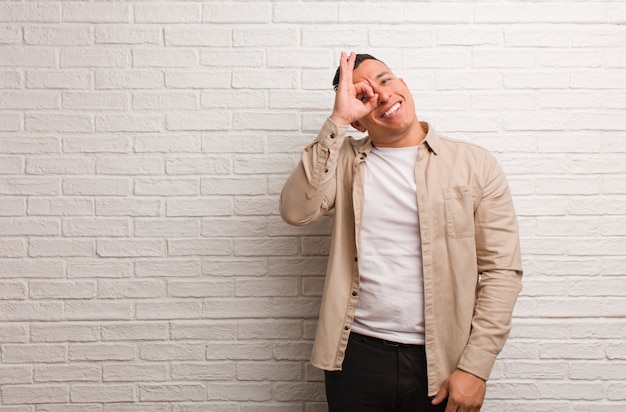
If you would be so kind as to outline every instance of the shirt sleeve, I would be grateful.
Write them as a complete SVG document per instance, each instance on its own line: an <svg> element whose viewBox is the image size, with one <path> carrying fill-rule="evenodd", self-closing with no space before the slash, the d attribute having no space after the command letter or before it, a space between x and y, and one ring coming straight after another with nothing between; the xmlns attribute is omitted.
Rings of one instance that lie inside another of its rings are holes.
<svg viewBox="0 0 626 412"><path fill-rule="evenodd" d="M481 197L475 212L475 234L478 270L480 275L470 337L465 350L458 364L459 368L487 380L497 356L503 347L511 329L512 312L521 287L522 268L518 225L510 191L504 174L492 154L488 154L483 164L485 178Z"/></svg>
<svg viewBox="0 0 626 412"><path fill-rule="evenodd" d="M317 220L333 207L334 203L336 187L336 172L339 153L345 141L348 126L337 125L328 118L314 141L303 150L300 161L285 183L281 192L279 209L282 219L290 224L299 226L311 223Z"/></svg>

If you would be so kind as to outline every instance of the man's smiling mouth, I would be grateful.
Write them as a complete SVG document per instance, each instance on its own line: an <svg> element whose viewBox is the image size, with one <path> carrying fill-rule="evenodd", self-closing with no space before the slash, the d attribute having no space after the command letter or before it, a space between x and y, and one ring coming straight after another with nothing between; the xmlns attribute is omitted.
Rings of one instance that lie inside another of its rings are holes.
<svg viewBox="0 0 626 412"><path fill-rule="evenodd" d="M392 115L401 107L401 103L399 102L395 104L387 111L381 116L383 118L388 117Z"/></svg>

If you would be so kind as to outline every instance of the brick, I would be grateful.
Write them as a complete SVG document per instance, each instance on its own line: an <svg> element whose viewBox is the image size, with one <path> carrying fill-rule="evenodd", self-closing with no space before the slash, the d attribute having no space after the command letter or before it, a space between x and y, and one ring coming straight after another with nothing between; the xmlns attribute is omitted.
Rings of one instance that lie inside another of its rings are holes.
<svg viewBox="0 0 626 412"><path fill-rule="evenodd" d="M62 107L64 108L76 110L125 110L129 104L129 96L124 93L78 92L65 92L62 96Z"/></svg>
<svg viewBox="0 0 626 412"><path fill-rule="evenodd" d="M101 325L101 331L102 339L106 341L133 340L131 341L144 340L165 340L168 336L168 326L166 323L150 322L122 322L124 323L108 324Z"/></svg>
<svg viewBox="0 0 626 412"><path fill-rule="evenodd" d="M63 194L68 195L95 196L95 195L108 196L118 196L129 195L131 190L130 180L123 178L105 178L95 177L91 178L78 177L63 179Z"/></svg>
<svg viewBox="0 0 626 412"><path fill-rule="evenodd" d="M135 235L139 237L196 237L200 235L200 221L196 219L182 219L157 220L148 220L144 219L135 221Z"/></svg>
<svg viewBox="0 0 626 412"><path fill-rule="evenodd" d="M255 362L242 362L237 362L237 379L245 381L248 380L257 380L261 381L265 380L276 381L297 381L301 379L301 366L300 362L275 361L271 362L263 362L259 361Z"/></svg>
<svg viewBox="0 0 626 412"><path fill-rule="evenodd" d="M27 67L50 68L55 67L56 59L55 50L46 48L43 48L7 47L0 49L0 67Z"/></svg>
<svg viewBox="0 0 626 412"><path fill-rule="evenodd" d="M166 3L156 7L146 4L139 4L134 6L135 16L136 23L199 23L202 19L202 7L200 4L188 3L179 3L170 5Z"/></svg>
<svg viewBox="0 0 626 412"><path fill-rule="evenodd" d="M120 22L129 23L131 19L132 12L129 4L122 3L118 4L95 3L85 2L71 2L63 4L62 15L63 21L68 22L106 23L116 23Z"/></svg>
<svg viewBox="0 0 626 412"><path fill-rule="evenodd" d="M96 116L95 121L95 130L101 132L157 132L163 129L163 120L161 115L153 115L133 114L131 115L108 115Z"/></svg>
<svg viewBox="0 0 626 412"><path fill-rule="evenodd" d="M15 70L0 70L0 89L17 89L22 87L24 82L23 83L23 78L21 73Z"/></svg>
<svg viewBox="0 0 626 412"><path fill-rule="evenodd" d="M26 160L26 173L36 175L46 175L61 174L65 175L78 174L90 174L95 171L93 159L73 156L53 157L31 157Z"/></svg>
<svg viewBox="0 0 626 412"><path fill-rule="evenodd" d="M298 284L297 279L267 279L255 278L257 279L243 280L237 280L235 291L236 296L297 296L298 292Z"/></svg>
<svg viewBox="0 0 626 412"><path fill-rule="evenodd" d="M114 25L110 24L105 26L96 26L94 30L95 32L95 42L98 44L130 44L135 45L148 44L155 45L159 43L160 33L158 27L148 26L142 26L138 24L133 24L132 26L120 25Z"/></svg>
<svg viewBox="0 0 626 412"><path fill-rule="evenodd" d="M284 113L235 113L233 122L235 130L262 130L269 124L271 124L273 130L288 131L294 131L300 129L300 118L297 113L293 112L292 113L286 112Z"/></svg>
<svg viewBox="0 0 626 412"><path fill-rule="evenodd" d="M103 365L102 378L104 382L134 382L139 381L143 382L148 381L166 381L168 374L168 366L164 364L146 363L135 363L131 364L125 363L107 363Z"/></svg>
<svg viewBox="0 0 626 412"><path fill-rule="evenodd" d="M272 7L270 3L234 4L218 3L209 3L204 5L203 18L203 22L226 23L269 23L271 19Z"/></svg>
<svg viewBox="0 0 626 412"><path fill-rule="evenodd" d="M242 217L244 216L234 217L229 214L225 217L207 218L202 219L202 236L221 237L240 236L249 237L262 236L267 233L266 222L255 217Z"/></svg>
<svg viewBox="0 0 626 412"><path fill-rule="evenodd" d="M98 300L74 301L69 300L64 303L65 317L69 320L129 320L132 316L132 308L130 303L122 301Z"/></svg>
<svg viewBox="0 0 626 412"><path fill-rule="evenodd" d="M7 385L26 384L30 384L32 381L32 366L21 365L11 366L6 366L2 365L4 366L0 366L0 384Z"/></svg>
<svg viewBox="0 0 626 412"><path fill-rule="evenodd" d="M234 70L232 74L232 86L236 89L294 89L297 85L297 74L295 70L283 69L264 70L250 69Z"/></svg>
<svg viewBox="0 0 626 412"><path fill-rule="evenodd" d="M247 401L268 401L272 399L271 394L271 387L270 383L260 382L262 383L252 382L237 382L218 383L220 382L211 383L208 387L207 396L208 400L231 401Z"/></svg>
<svg viewBox="0 0 626 412"><path fill-rule="evenodd" d="M105 157L100 157L96 160L95 169L97 174L112 175L155 175L162 174L164 170L163 159L156 157L145 157L133 156L133 158L117 156L107 156Z"/></svg>
<svg viewBox="0 0 626 412"><path fill-rule="evenodd" d="M145 67L168 68L183 68L196 66L198 62L198 51L191 49L152 49L148 50L142 49L133 50L132 56L133 67Z"/></svg>
<svg viewBox="0 0 626 412"><path fill-rule="evenodd" d="M130 277L133 272L132 263L127 261L117 261L110 259L104 260L98 259L100 260L84 260L73 262L68 262L67 267L67 276L73 278L85 277L92 278L109 278Z"/></svg>
<svg viewBox="0 0 626 412"><path fill-rule="evenodd" d="M22 126L22 119L20 115L16 114L0 114L0 131L14 132L20 130Z"/></svg>
<svg viewBox="0 0 626 412"><path fill-rule="evenodd" d="M163 302L140 302L136 304L136 319L142 319L162 320L171 319L196 319L202 317L202 302L199 300L194 300L188 299L184 301L169 301L167 305L164 305Z"/></svg>
<svg viewBox="0 0 626 412"><path fill-rule="evenodd" d="M195 178L154 178L150 179L144 178L140 178L135 180L134 194L144 196L177 196L194 195L198 194L199 188L198 180Z"/></svg>
<svg viewBox="0 0 626 412"><path fill-rule="evenodd" d="M85 198L75 198L71 199L63 198L33 198L35 197L29 199L28 206L28 214L32 216L78 216L93 215L93 200Z"/></svg>
<svg viewBox="0 0 626 412"><path fill-rule="evenodd" d="M145 385L139 385L139 399L142 401L199 401L206 400L206 389L203 385L197 384L147 384Z"/></svg>
<svg viewBox="0 0 626 412"><path fill-rule="evenodd" d="M193 89L214 88L225 87L231 84L231 76L230 72L219 70L214 70L209 72L196 71L190 72L169 71L165 73L165 83L168 88L177 89Z"/></svg>
<svg viewBox="0 0 626 412"><path fill-rule="evenodd" d="M234 254L240 256L276 256L295 255L299 249L298 245L290 238L274 238L270 239L236 239L234 245Z"/></svg>
<svg viewBox="0 0 626 412"><path fill-rule="evenodd" d="M488 4L479 4L474 6L474 23L533 23L539 18L539 5L534 3L519 3L517 4L498 5Z"/></svg>
<svg viewBox="0 0 626 412"><path fill-rule="evenodd" d="M24 27L24 40L26 45L49 45L72 46L84 46L92 43L92 35L89 27L60 27L49 26L47 27Z"/></svg>
<svg viewBox="0 0 626 412"><path fill-rule="evenodd" d="M243 360L247 361L254 360L261 360L268 361L272 359L272 346L270 342L229 342L227 346L222 343L211 343L207 344L206 357L210 360L220 360L224 359L235 360Z"/></svg>
<svg viewBox="0 0 626 412"><path fill-rule="evenodd" d="M125 280L121 281L117 280L100 280L98 283L98 297L103 298L116 298L142 298L159 297L164 296L165 287L160 281L152 280Z"/></svg>
<svg viewBox="0 0 626 412"><path fill-rule="evenodd" d="M26 299L27 295L28 295L26 283L22 282L10 281L0 281L0 300L21 300Z"/></svg>
<svg viewBox="0 0 626 412"><path fill-rule="evenodd" d="M96 89L142 89L159 88L164 86L164 77L162 73L150 70L99 70L95 72L95 85Z"/></svg>
<svg viewBox="0 0 626 412"><path fill-rule="evenodd" d="M129 66L130 56L127 51L114 49L109 50L95 49L82 49L81 47L80 51L60 51L60 64L62 68L119 68Z"/></svg>
<svg viewBox="0 0 626 412"><path fill-rule="evenodd" d="M499 73L495 73L480 71L465 72L451 71L439 71L436 75L435 79L436 85L436 89L441 90L454 90L481 89L497 89L501 88L503 82L502 77Z"/></svg>
<svg viewBox="0 0 626 412"><path fill-rule="evenodd" d="M33 299L88 299L96 296L96 286L95 282L87 281L30 281L30 297Z"/></svg>
<svg viewBox="0 0 626 412"><path fill-rule="evenodd" d="M70 115L50 114L48 115L40 114L38 115L26 115L24 121L26 130L32 132L67 132L71 133L90 132L94 131L94 125L91 116L85 115Z"/></svg>
<svg viewBox="0 0 626 412"><path fill-rule="evenodd" d="M22 157L14 156L0 156L0 174L19 174L23 173L24 169L24 161Z"/></svg>
<svg viewBox="0 0 626 412"><path fill-rule="evenodd" d="M267 92L260 90L229 90L225 91L221 90L212 90L207 92L203 92L201 96L201 104L203 108L263 108L267 107Z"/></svg>
<svg viewBox="0 0 626 412"><path fill-rule="evenodd" d="M264 65L265 57L264 53L260 51L252 49L243 51L226 49L227 50L210 50L201 50L200 61L203 66L218 67L260 67Z"/></svg>
<svg viewBox="0 0 626 412"><path fill-rule="evenodd" d="M108 134L110 135L100 135L96 138L88 137L68 137L64 138L64 151L67 153L125 153L129 152L131 145L128 136L117 136Z"/></svg>
<svg viewBox="0 0 626 412"><path fill-rule="evenodd" d="M165 137L145 137L137 136L134 142L134 150L139 153L195 153L199 152L201 147L200 138L193 136L177 136L173 138L171 136Z"/></svg>
<svg viewBox="0 0 626 412"><path fill-rule="evenodd" d="M7 109L58 109L59 93L54 91L8 91L3 93L3 98L0 102L0 108Z"/></svg>
<svg viewBox="0 0 626 412"><path fill-rule="evenodd" d="M228 216L232 215L233 206L231 199L224 197L217 197L203 198L173 198L167 200L166 213L167 216L177 217L186 216Z"/></svg>
<svg viewBox="0 0 626 412"><path fill-rule="evenodd" d="M226 195L258 195L265 194L265 179L261 177L238 177L232 178L228 177L214 177L210 179L202 179L201 184L201 194Z"/></svg>
<svg viewBox="0 0 626 412"><path fill-rule="evenodd" d="M0 239L0 258L5 258L26 257L26 244L23 240L19 239Z"/></svg>
<svg viewBox="0 0 626 412"><path fill-rule="evenodd" d="M116 237L128 236L130 232L130 221L125 219L103 218L82 218L76 217L63 220L63 232L64 236L81 237L103 236Z"/></svg>
<svg viewBox="0 0 626 412"><path fill-rule="evenodd" d="M290 3L274 3L272 10L272 21L278 23L304 23L308 24L315 23L333 23L337 21L337 5L331 3L327 4L305 3L300 4Z"/></svg>
<svg viewBox="0 0 626 412"><path fill-rule="evenodd" d="M212 299L204 302L204 306L203 311L204 315L216 319L256 318L264 318L271 315L271 303L269 299L255 298L231 298L229 299Z"/></svg>
<svg viewBox="0 0 626 412"><path fill-rule="evenodd" d="M201 271L200 265L200 261L190 258L186 258L182 260L171 258L161 260L157 259L143 260L136 262L135 272L138 277L146 276L149 277L171 277L173 276L180 277L199 276Z"/></svg>
<svg viewBox="0 0 626 412"><path fill-rule="evenodd" d="M26 199L22 198L14 197L10 198L6 197L0 203L0 216L13 216L17 217L26 215Z"/></svg>
<svg viewBox="0 0 626 412"><path fill-rule="evenodd" d="M197 108L197 98L195 93L169 91L166 93L156 92L146 93L136 92L133 96L133 108L137 110L193 110Z"/></svg>
<svg viewBox="0 0 626 412"><path fill-rule="evenodd" d="M130 384L77 384L71 386L70 395L72 402L106 403L119 402L133 402L135 399L135 390L134 385Z"/></svg>
<svg viewBox="0 0 626 412"><path fill-rule="evenodd" d="M54 236L60 234L60 224L58 220L54 219L37 219L15 218L0 218L0 235L7 235L14 236L18 235L27 236ZM13 193L0 190L1 194L16 194ZM23 192L19 194L29 194ZM0 189L2 188L1 183L0 181Z"/></svg>
<svg viewBox="0 0 626 412"><path fill-rule="evenodd" d="M157 257L163 255L163 242L159 240L142 240L136 239L114 240L104 240L97 240L97 254L101 257Z"/></svg>
<svg viewBox="0 0 626 412"><path fill-rule="evenodd" d="M31 239L29 242L29 249L28 254L32 257L87 257L94 256L95 246L92 240L46 239Z"/></svg>
<svg viewBox="0 0 626 412"><path fill-rule="evenodd" d="M170 322L170 331L172 340L213 340L217 341L230 340L235 340L237 337L237 325L234 323L219 321L212 321L201 320L197 321L174 321Z"/></svg>
<svg viewBox="0 0 626 412"><path fill-rule="evenodd" d="M304 47L348 47L359 46L367 43L367 39L368 33L367 29L356 26L349 27L335 26L332 31L322 28L305 26L302 30L301 37L301 42Z"/></svg>
<svg viewBox="0 0 626 412"><path fill-rule="evenodd" d="M140 358L144 360L155 360L160 361L165 360L188 361L197 361L204 360L204 344L178 343L174 344L166 343L159 343L157 344L142 344L140 348Z"/></svg>
<svg viewBox="0 0 626 412"><path fill-rule="evenodd" d="M231 124L231 117L230 113L224 112L213 112L209 113L192 112L194 113L176 114L168 115L166 119L166 128L171 131L205 131L228 130Z"/></svg>
<svg viewBox="0 0 626 412"><path fill-rule="evenodd" d="M73 323L55 323L47 324L43 323L31 325L30 335L33 342L94 342L99 340L99 331L98 326L91 324Z"/></svg>
<svg viewBox="0 0 626 412"><path fill-rule="evenodd" d="M69 385L46 385L32 384L30 385L8 385L3 388L3 403L8 405L15 404L33 404L56 403L63 403L69 401Z"/></svg>
<svg viewBox="0 0 626 412"><path fill-rule="evenodd" d="M230 158L219 156L203 156L201 157L170 157L166 159L166 173L169 175L180 175L225 174L229 174L232 170Z"/></svg>
<svg viewBox="0 0 626 412"><path fill-rule="evenodd" d="M28 70L26 73L26 86L30 89L85 89L90 87L93 81L93 77L90 72L80 71L60 71L38 70ZM47 92L51 99L53 96L56 103L57 97L57 93L51 94ZM38 96L47 96L42 93Z"/></svg>
<svg viewBox="0 0 626 412"><path fill-rule="evenodd" d="M106 198L104 199L97 199L95 203L96 216L159 216L162 202L158 199L113 198ZM109 221L104 219L103 223L107 223Z"/></svg>
<svg viewBox="0 0 626 412"><path fill-rule="evenodd" d="M604 23L607 19L607 6L604 4L592 4L578 3L564 9L561 4L540 4L538 22L559 23Z"/></svg>
<svg viewBox="0 0 626 412"><path fill-rule="evenodd" d="M234 380L236 373L236 366L234 362L206 362L198 363L185 362L181 363L172 364L171 374L173 379L186 381L191 380L212 381L216 380L220 381Z"/></svg>
<svg viewBox="0 0 626 412"><path fill-rule="evenodd" d="M183 46L206 47L228 47L232 45L232 29L224 27L189 26L188 24L185 28L175 27L166 27L164 34L165 44L168 46Z"/></svg>
<svg viewBox="0 0 626 412"><path fill-rule="evenodd" d="M0 259L0 278L55 278L62 277L64 272L64 265L62 260L55 260L39 259L35 260L19 259L11 258L13 259Z"/></svg>
<svg viewBox="0 0 626 412"><path fill-rule="evenodd" d="M258 320L254 322L242 323L239 324L239 338L243 340L258 339L277 341L285 340L285 341L298 339L302 338L302 322L299 320L288 320L283 319L279 320Z"/></svg>
<svg viewBox="0 0 626 412"><path fill-rule="evenodd" d="M234 282L231 280L204 280L200 281L196 280L190 281L176 281L172 280L167 282L167 295L173 297L179 298L192 297L199 298L204 297L234 296Z"/></svg>
<svg viewBox="0 0 626 412"><path fill-rule="evenodd" d="M93 381L100 381L102 373L100 365L90 364L68 364L66 365L47 365L35 366L34 371L34 382L70 382Z"/></svg>
<svg viewBox="0 0 626 412"><path fill-rule="evenodd" d="M130 344L110 344L90 343L80 344L76 343L69 346L69 358L73 361L117 361L130 360L134 358L134 345Z"/></svg>
<svg viewBox="0 0 626 412"><path fill-rule="evenodd" d="M67 349L65 345L57 344L10 344L6 345L3 345L2 359L3 363L31 363L35 362L40 363L45 363L62 362L67 360L66 349Z"/></svg>

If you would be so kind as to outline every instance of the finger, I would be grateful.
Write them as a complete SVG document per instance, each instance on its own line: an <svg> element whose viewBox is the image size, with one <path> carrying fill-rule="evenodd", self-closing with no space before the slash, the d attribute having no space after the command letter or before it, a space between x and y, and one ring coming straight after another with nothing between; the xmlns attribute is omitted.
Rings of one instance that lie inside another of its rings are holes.
<svg viewBox="0 0 626 412"><path fill-rule="evenodd" d="M356 59L356 54L352 51L348 57L345 52L341 52L340 69L340 82L348 85L352 85L352 75Z"/></svg>
<svg viewBox="0 0 626 412"><path fill-rule="evenodd" d="M371 98L374 96L374 92L371 86L365 81L363 81L356 84L354 84L355 92L357 96L360 96L364 94L369 98Z"/></svg>
<svg viewBox="0 0 626 412"><path fill-rule="evenodd" d="M443 402L448 396L448 392L447 387L444 386L443 385L437 393L435 397L432 401L432 404L437 405ZM448 412L448 409L446 409L446 412Z"/></svg>

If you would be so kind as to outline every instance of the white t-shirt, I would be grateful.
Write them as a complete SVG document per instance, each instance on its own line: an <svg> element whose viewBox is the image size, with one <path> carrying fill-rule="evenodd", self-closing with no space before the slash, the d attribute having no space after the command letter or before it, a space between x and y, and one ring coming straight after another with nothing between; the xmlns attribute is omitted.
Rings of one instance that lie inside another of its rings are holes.
<svg viewBox="0 0 626 412"><path fill-rule="evenodd" d="M417 146L402 148L374 148L366 160L364 191L364 204L359 243L359 257L360 287L358 303L352 330L362 334L401 343L424 344L424 311L421 243L415 179L415 165L418 154Z"/></svg>

